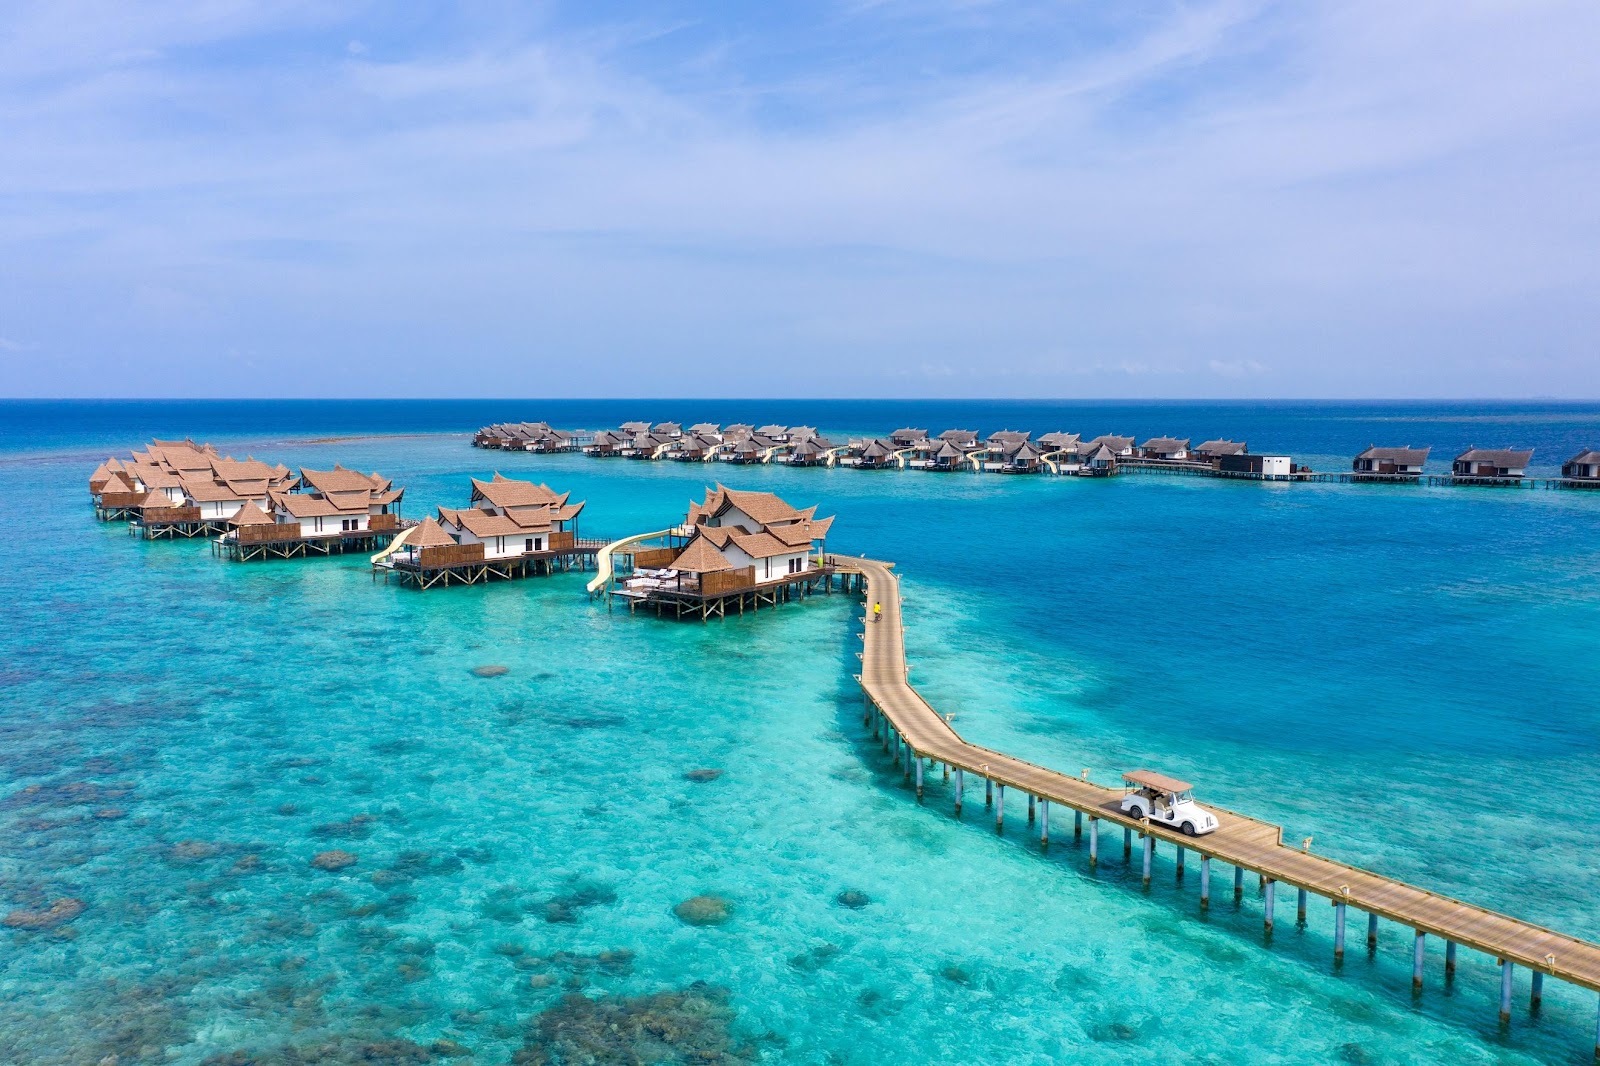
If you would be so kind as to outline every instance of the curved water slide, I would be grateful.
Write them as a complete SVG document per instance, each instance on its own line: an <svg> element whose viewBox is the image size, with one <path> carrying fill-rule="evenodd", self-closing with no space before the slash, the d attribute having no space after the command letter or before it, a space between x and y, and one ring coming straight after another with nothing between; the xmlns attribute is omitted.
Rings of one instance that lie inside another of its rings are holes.
<svg viewBox="0 0 1600 1066"><path fill-rule="evenodd" d="M839 456L849 451L848 445L827 450L826 456L826 466L833 467L837 465L837 461Z"/></svg>
<svg viewBox="0 0 1600 1066"><path fill-rule="evenodd" d="M403 530L392 540L388 546L370 557L370 563L377 564L398 549L403 547L410 533L421 526L410 526Z"/></svg>
<svg viewBox="0 0 1600 1066"><path fill-rule="evenodd" d="M891 453L897 464L897 468L903 470L907 468L908 462L907 456L912 452L916 450L915 448L904 448Z"/></svg>
<svg viewBox="0 0 1600 1066"><path fill-rule="evenodd" d="M678 531L675 527L664 530L630 536L607 544L598 551L596 558L596 575L586 586L587 592L592 595L604 589L614 576L614 553L631 545L644 541L669 536Z"/></svg>
<svg viewBox="0 0 1600 1066"><path fill-rule="evenodd" d="M1061 474L1060 458L1070 453L1065 449L1057 449L1041 456L1041 460L1051 472L1053 474Z"/></svg>
<svg viewBox="0 0 1600 1066"><path fill-rule="evenodd" d="M965 460L971 462L975 471L980 472L984 470L982 460L992 454L993 449L987 448L983 448L975 451L966 456Z"/></svg>

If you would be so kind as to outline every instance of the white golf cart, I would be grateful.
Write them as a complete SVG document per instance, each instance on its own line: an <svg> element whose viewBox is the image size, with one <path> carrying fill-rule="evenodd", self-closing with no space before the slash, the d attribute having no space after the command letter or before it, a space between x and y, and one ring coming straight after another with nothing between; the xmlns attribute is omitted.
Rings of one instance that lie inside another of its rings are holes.
<svg viewBox="0 0 1600 1066"><path fill-rule="evenodd" d="M1177 828L1186 835L1193 836L1214 832L1218 825L1216 817L1193 801L1191 784L1156 773L1142 770L1125 773L1123 777L1126 793L1120 804L1121 811L1137 818L1148 818L1152 823Z"/></svg>

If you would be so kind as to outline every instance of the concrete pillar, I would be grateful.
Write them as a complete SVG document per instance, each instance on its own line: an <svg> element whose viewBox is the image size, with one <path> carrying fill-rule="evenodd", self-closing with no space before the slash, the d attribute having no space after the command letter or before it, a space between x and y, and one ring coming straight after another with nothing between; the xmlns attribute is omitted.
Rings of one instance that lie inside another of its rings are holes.
<svg viewBox="0 0 1600 1066"><path fill-rule="evenodd" d="M1426 934L1420 930L1416 930L1414 942L1412 983L1413 991L1421 991L1423 984L1423 975Z"/></svg>
<svg viewBox="0 0 1600 1066"><path fill-rule="evenodd" d="M1154 848L1154 836L1146 832L1144 836L1143 849L1143 868L1142 873L1144 886L1148 887L1151 880L1151 871Z"/></svg>
<svg viewBox="0 0 1600 1066"><path fill-rule="evenodd" d="M994 785L992 779L985 777L985 801L986 807L993 805L994 793Z"/></svg>
<svg viewBox="0 0 1600 1066"><path fill-rule="evenodd" d="M1508 960L1502 959L1500 963L1501 969L1501 987L1499 1021L1503 1024L1508 1024L1510 1019L1513 977L1513 964Z"/></svg>
<svg viewBox="0 0 1600 1066"><path fill-rule="evenodd" d="M1074 839L1081 839L1083 827L1083 813L1080 811L1075 811L1074 820Z"/></svg>
<svg viewBox="0 0 1600 1066"><path fill-rule="evenodd" d="M1347 904L1337 900L1334 904L1335 910L1335 923L1334 952L1336 964L1343 961L1345 950Z"/></svg>
<svg viewBox="0 0 1600 1066"><path fill-rule="evenodd" d="M1274 925L1275 899L1275 890L1276 882L1271 880L1265 880L1263 885L1264 901L1264 930L1270 934Z"/></svg>
<svg viewBox="0 0 1600 1066"><path fill-rule="evenodd" d="M916 796L919 801L923 798L923 763L921 759L917 757L915 774L916 782Z"/></svg>
<svg viewBox="0 0 1600 1066"><path fill-rule="evenodd" d="M1597 1017L1595 1035L1595 1051L1596 1059L1600 1061L1600 1011L1597 1011Z"/></svg>
<svg viewBox="0 0 1600 1066"><path fill-rule="evenodd" d="M1003 831L1003 807L1005 790L1005 786L1001 783L996 791L995 810L995 825L997 833Z"/></svg>
<svg viewBox="0 0 1600 1066"><path fill-rule="evenodd" d="M964 771L959 768L955 770L955 812L958 817L961 812L964 788Z"/></svg>
<svg viewBox="0 0 1600 1066"><path fill-rule="evenodd" d="M1544 975L1543 971L1533 970L1532 975L1532 980L1530 998L1530 1010L1536 1012L1540 1009L1542 1002L1542 991Z"/></svg>
<svg viewBox="0 0 1600 1066"><path fill-rule="evenodd" d="M1452 941L1447 941L1446 945L1445 968L1445 972L1447 980L1453 977L1456 971L1457 963L1457 949L1458 945Z"/></svg>
<svg viewBox="0 0 1600 1066"><path fill-rule="evenodd" d="M1233 884L1234 896L1236 903L1242 900L1244 873L1243 868L1235 866Z"/></svg>
<svg viewBox="0 0 1600 1066"><path fill-rule="evenodd" d="M1124 828L1124 855L1126 860L1131 858L1133 832L1131 828Z"/></svg>
<svg viewBox="0 0 1600 1066"><path fill-rule="evenodd" d="M1089 820L1089 853L1091 866L1097 865L1098 855L1099 819L1092 816Z"/></svg>
<svg viewBox="0 0 1600 1066"><path fill-rule="evenodd" d="M1176 877L1181 880L1183 876L1185 868L1185 859L1186 849L1180 845L1176 849Z"/></svg>
<svg viewBox="0 0 1600 1066"><path fill-rule="evenodd" d="M1368 920L1367 943L1369 949L1375 948L1377 943L1378 929L1378 916L1374 913L1369 913Z"/></svg>
<svg viewBox="0 0 1600 1066"><path fill-rule="evenodd" d="M1050 805L1048 800L1041 800L1039 806L1040 842L1042 847L1047 847L1049 842L1049 823Z"/></svg>
<svg viewBox="0 0 1600 1066"><path fill-rule="evenodd" d="M951 768L949 763L945 762L943 765L943 780L947 782L950 780Z"/></svg>
<svg viewBox="0 0 1600 1066"><path fill-rule="evenodd" d="M1308 891L1304 888L1299 888L1297 895L1297 923L1303 926L1306 922L1307 917Z"/></svg>
<svg viewBox="0 0 1600 1066"><path fill-rule="evenodd" d="M1034 824L1036 816L1036 798L1031 792L1028 796L1028 825Z"/></svg>

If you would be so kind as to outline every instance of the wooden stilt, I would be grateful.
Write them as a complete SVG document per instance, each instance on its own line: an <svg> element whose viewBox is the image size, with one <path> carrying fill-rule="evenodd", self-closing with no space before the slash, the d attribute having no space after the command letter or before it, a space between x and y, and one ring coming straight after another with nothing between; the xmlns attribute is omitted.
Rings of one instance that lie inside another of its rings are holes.
<svg viewBox="0 0 1600 1066"><path fill-rule="evenodd" d="M1500 963L1501 971L1501 987L1499 1019L1502 1025L1510 1022L1513 981L1513 964L1508 960L1501 959Z"/></svg>

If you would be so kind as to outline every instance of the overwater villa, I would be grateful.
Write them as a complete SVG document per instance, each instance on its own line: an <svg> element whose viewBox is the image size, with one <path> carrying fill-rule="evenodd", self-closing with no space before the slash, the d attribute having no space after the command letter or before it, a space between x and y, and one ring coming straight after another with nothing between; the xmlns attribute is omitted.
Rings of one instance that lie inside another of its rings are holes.
<svg viewBox="0 0 1600 1066"><path fill-rule="evenodd" d="M634 434L620 453L624 458L650 460L658 459L667 455L677 442L677 438L647 430Z"/></svg>
<svg viewBox="0 0 1600 1066"><path fill-rule="evenodd" d="M620 431L607 430L596 433L591 442L583 447L584 454L595 457L612 457L620 455L629 443L631 437Z"/></svg>
<svg viewBox="0 0 1600 1066"><path fill-rule="evenodd" d="M648 608L677 617L725 617L728 610L757 609L807 595L825 583L832 570L823 565L825 540L834 518L815 518L815 506L800 511L772 493L727 489L719 484L702 502L691 505L683 527L683 541L679 546L651 549L635 548L632 554L634 569L610 594L627 599L631 609Z"/></svg>
<svg viewBox="0 0 1600 1066"><path fill-rule="evenodd" d="M1357 480L1415 481L1421 477L1431 449L1427 447L1383 447L1372 445L1352 460L1352 475Z"/></svg>
<svg viewBox="0 0 1600 1066"><path fill-rule="evenodd" d="M1138 453L1142 459L1168 462L1173 461L1185 461L1189 459L1189 450L1190 440L1170 437L1156 437L1148 440L1139 446Z"/></svg>
<svg viewBox="0 0 1600 1066"><path fill-rule="evenodd" d="M834 449L832 444L828 439L814 434L791 444L788 455L780 457L780 461L796 466L820 466L828 463Z"/></svg>
<svg viewBox="0 0 1600 1066"><path fill-rule="evenodd" d="M227 532L213 542L214 550L238 561L336 554L351 551L368 551L387 545L401 530L400 511L405 489L394 487L391 480L375 473L369 475L337 464L330 470L301 468L296 489L270 489L263 508L250 501L229 519Z"/></svg>
<svg viewBox="0 0 1600 1066"><path fill-rule="evenodd" d="M848 463L859 469L887 469L898 466L897 450L891 438L868 438L851 441Z"/></svg>
<svg viewBox="0 0 1600 1066"><path fill-rule="evenodd" d="M1526 475L1526 470L1532 455L1532 450L1470 448L1455 458L1452 465L1452 480L1469 484L1490 485L1519 483Z"/></svg>
<svg viewBox="0 0 1600 1066"><path fill-rule="evenodd" d="M1192 449L1191 454L1192 458L1204 461L1213 461L1225 456L1247 454L1249 450L1247 442L1238 442L1220 439L1206 441Z"/></svg>
<svg viewBox="0 0 1600 1066"><path fill-rule="evenodd" d="M469 507L458 509L440 507L437 516L407 530L373 560L374 574L420 589L545 574L586 564L604 543L579 539L577 522L585 504L570 502L570 493L557 493L546 485L497 475L487 481L473 478Z"/></svg>
<svg viewBox="0 0 1600 1066"><path fill-rule="evenodd" d="M705 461L709 455L722 447L723 442L720 436L704 432L692 428L689 432L680 437L667 453L670 459L685 462L696 462Z"/></svg>
<svg viewBox="0 0 1600 1066"><path fill-rule="evenodd" d="M1039 472L1042 466L1043 451L1030 440L1024 439L1003 447L1001 452L999 472L1009 474L1027 474Z"/></svg>
<svg viewBox="0 0 1600 1066"><path fill-rule="evenodd" d="M1562 466L1562 480L1570 487L1600 487L1600 451L1585 449L1572 457Z"/></svg>
<svg viewBox="0 0 1600 1066"><path fill-rule="evenodd" d="M775 444L787 443L790 439L790 431L788 427L775 424L770 424L755 428L755 434L760 437L765 438Z"/></svg>
<svg viewBox="0 0 1600 1066"><path fill-rule="evenodd" d="M1102 435L1087 442L1082 446L1082 451L1085 456L1093 455L1103 445L1115 459L1128 458L1135 455L1135 438L1131 436Z"/></svg>

